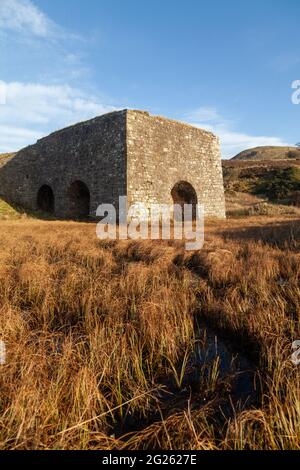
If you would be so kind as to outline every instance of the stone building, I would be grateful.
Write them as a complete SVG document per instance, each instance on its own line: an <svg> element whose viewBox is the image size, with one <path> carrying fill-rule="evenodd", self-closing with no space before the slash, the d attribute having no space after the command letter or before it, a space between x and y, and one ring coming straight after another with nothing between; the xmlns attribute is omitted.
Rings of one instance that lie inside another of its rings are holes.
<svg viewBox="0 0 300 470"><path fill-rule="evenodd" d="M13 158L7 160L0 169L0 196L29 209L40 209L54 214L58 217L67 218L94 217L99 204L104 203L118 205L118 197L127 195L129 204L139 202L149 205L153 203L203 203L206 216L225 217L224 193L219 141L212 133L183 123L151 115L147 112L126 110L110 113L56 132L17 153Z"/></svg>

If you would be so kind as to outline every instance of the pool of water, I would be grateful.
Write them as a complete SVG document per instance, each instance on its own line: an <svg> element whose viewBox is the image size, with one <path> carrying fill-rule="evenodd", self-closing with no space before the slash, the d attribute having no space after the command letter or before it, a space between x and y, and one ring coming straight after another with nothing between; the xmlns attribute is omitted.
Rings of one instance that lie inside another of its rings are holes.
<svg viewBox="0 0 300 470"><path fill-rule="evenodd" d="M177 365L176 375L174 371L160 380L161 389L155 393L156 405L149 416L144 418L125 413L125 417L122 423L118 423L114 428L114 435L120 437L125 434L139 431L156 422L173 414L186 410L190 407L200 409L214 399L218 404L215 410L215 419L219 420L221 425L223 420L230 418L238 410L245 410L258 403L258 382L256 378L256 370L254 364L241 352L237 350L229 339L220 334L203 322L197 324L195 342L193 350L189 352L188 357Z"/></svg>

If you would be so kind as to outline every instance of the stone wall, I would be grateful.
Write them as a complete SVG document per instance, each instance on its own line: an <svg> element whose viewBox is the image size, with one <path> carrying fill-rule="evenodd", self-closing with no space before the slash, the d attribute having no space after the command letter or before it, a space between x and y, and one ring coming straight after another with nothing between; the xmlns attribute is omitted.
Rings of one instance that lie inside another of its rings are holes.
<svg viewBox="0 0 300 470"><path fill-rule="evenodd" d="M0 154L0 170L3 167L13 158L15 154L9 153L11 154Z"/></svg>
<svg viewBox="0 0 300 470"><path fill-rule="evenodd" d="M0 193L8 199L29 209L37 209L37 195L41 185L47 185L52 188L55 199L55 214L60 217L71 217L68 191L72 183L78 180L83 182L90 192L90 214L94 215L100 202L116 204L120 193L126 194L126 110L107 114L89 121L56 132L21 151L0 170Z"/></svg>
<svg viewBox="0 0 300 470"><path fill-rule="evenodd" d="M191 184L197 192L198 202L203 204L206 216L225 218L225 209L224 192L219 141L212 133L175 121L156 116L152 116L145 112L137 111L127 111L127 181L129 202L160 203L172 204L171 190L178 181L185 181Z"/></svg>
<svg viewBox="0 0 300 470"><path fill-rule="evenodd" d="M98 205L102 203L118 205L119 196L128 195L129 202L158 203L172 204L171 190L177 182L184 181L190 183L196 191L199 203L204 204L206 216L225 217L223 182L218 139L212 134L185 124L155 116L151 116L145 112L124 110L107 114L89 121L78 124L54 133L17 153L15 157L6 161L0 170L0 194L15 203L30 209L37 209L37 205L49 204L53 209L56 216L66 218L76 215L76 205L81 213L87 206L91 216L95 216ZM90 201L86 204L86 189L90 194ZM76 199L78 192L83 191L82 200ZM40 194L40 187L47 188L46 194ZM53 202L48 192L50 187L53 193Z"/></svg>

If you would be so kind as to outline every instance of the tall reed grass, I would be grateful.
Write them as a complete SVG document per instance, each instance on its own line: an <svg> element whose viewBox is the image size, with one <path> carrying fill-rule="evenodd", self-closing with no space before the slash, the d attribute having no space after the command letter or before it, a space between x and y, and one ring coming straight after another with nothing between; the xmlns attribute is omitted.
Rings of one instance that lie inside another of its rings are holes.
<svg viewBox="0 0 300 470"><path fill-rule="evenodd" d="M277 220L265 227L253 218L250 222L209 223L204 250L194 253L185 252L183 243L176 241L97 241L94 224L66 222L10 221L0 222L0 339L6 343L7 363L0 367L0 449L292 449L300 449L300 370L290 361L292 340L300 339L299 317L300 309L299 275L300 271L299 238L299 220ZM258 367L260 384L258 404L245 409L237 408L224 420L216 413L225 397L220 392L219 362L215 361L202 383L184 392L189 385L184 380L189 367L189 356L195 348L195 319L201 319L223 334ZM175 385L174 390L191 395L180 407L174 391L174 406L164 406L162 400L170 381Z"/></svg>

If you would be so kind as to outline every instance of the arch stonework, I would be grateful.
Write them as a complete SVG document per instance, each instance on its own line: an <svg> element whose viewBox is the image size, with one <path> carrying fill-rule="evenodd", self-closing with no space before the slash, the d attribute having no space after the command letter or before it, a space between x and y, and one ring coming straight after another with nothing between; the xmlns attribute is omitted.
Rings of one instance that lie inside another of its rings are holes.
<svg viewBox="0 0 300 470"><path fill-rule="evenodd" d="M68 211L69 217L76 218L84 218L90 216L90 192L87 185L81 180L75 180L69 187L67 192L68 206Z"/></svg>
<svg viewBox="0 0 300 470"><path fill-rule="evenodd" d="M184 205L190 205L192 210L190 215L192 219L196 219L197 215L197 211L196 210L198 202L198 197L195 189L189 182L185 181L178 181L173 187L171 192L172 200L173 198L174 207L179 206L181 210L180 214L176 214L176 210L173 217L178 218L182 219L184 212Z"/></svg>
<svg viewBox="0 0 300 470"><path fill-rule="evenodd" d="M224 193L219 141L212 133L175 121L152 115L146 112L129 110L123 110L110 113L56 132L17 153L15 157L7 161L0 169L0 194L14 202L30 209L37 209L37 194L41 186L46 182L53 190L55 197L55 216L63 218L70 217L68 188L76 181L85 182L90 194L90 206L89 215L94 217L99 204L113 204L117 209L119 196L128 196L128 204L139 202L149 206L153 203L173 204L172 191L177 182L186 181L192 185L198 197L198 202L203 204L206 216L225 217Z"/></svg>
<svg viewBox="0 0 300 470"><path fill-rule="evenodd" d="M128 149L127 178L129 182L128 193L130 202L141 201L147 203L173 204L172 190L179 181L185 181L192 185L197 195L198 203L204 205L204 216L211 217L225 218L225 204L223 178L221 162L220 142L218 138L210 132L176 121L167 119L157 116L152 116L144 112L129 111L127 117L128 139Z"/></svg>
<svg viewBox="0 0 300 470"><path fill-rule="evenodd" d="M45 184L40 187L40 188L37 194L37 208L43 211L44 212L52 214L55 212L55 198L54 193L50 185Z"/></svg>
<svg viewBox="0 0 300 470"><path fill-rule="evenodd" d="M198 197L195 188L189 182L185 181L179 181L174 185L172 189L171 194L174 204L184 205L185 204L197 204L198 202Z"/></svg>

